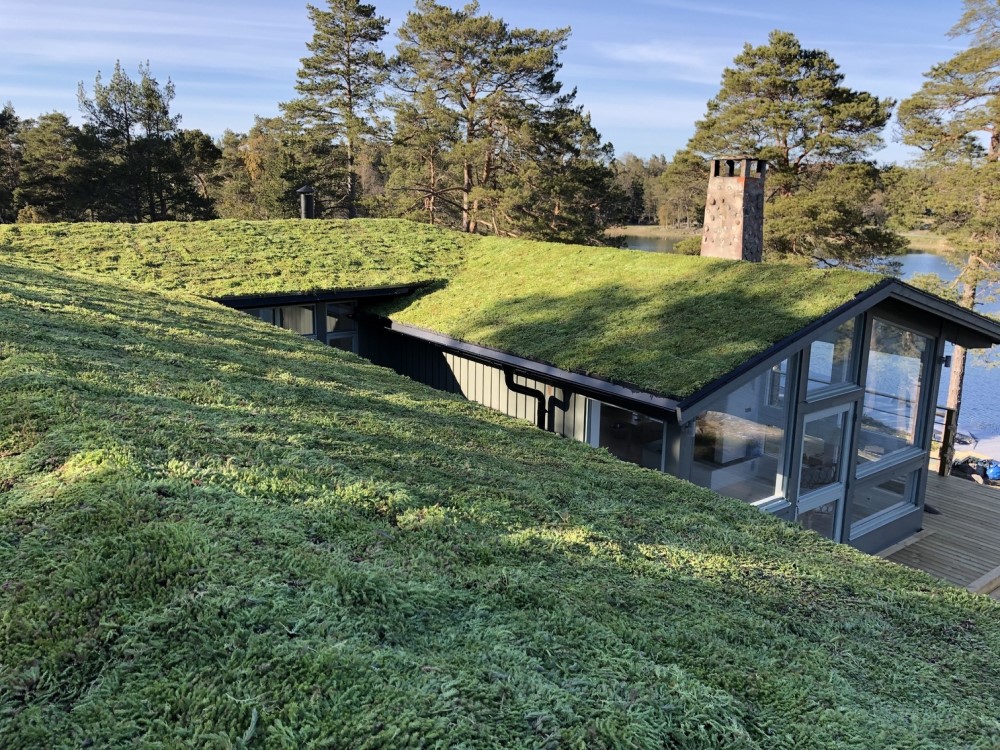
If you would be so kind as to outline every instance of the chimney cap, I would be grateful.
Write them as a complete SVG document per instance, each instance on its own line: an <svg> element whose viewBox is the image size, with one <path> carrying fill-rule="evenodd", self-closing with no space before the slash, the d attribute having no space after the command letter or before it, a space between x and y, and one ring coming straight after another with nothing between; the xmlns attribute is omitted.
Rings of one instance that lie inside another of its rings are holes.
<svg viewBox="0 0 1000 750"><path fill-rule="evenodd" d="M307 184L296 190L297 194L302 194L307 195L315 193L315 189L310 185Z"/></svg>

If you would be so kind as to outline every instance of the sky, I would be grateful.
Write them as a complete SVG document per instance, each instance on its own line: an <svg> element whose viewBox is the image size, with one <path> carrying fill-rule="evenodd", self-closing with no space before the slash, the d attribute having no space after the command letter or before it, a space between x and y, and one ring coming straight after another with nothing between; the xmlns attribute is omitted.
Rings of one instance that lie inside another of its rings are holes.
<svg viewBox="0 0 1000 750"><path fill-rule="evenodd" d="M962 42L945 35L961 14L962 0L841 0L823 3L806 0L654 0L480 0L481 12L504 18L513 27L553 28L569 26L572 30L559 79L567 89L577 88L577 102L590 112L595 126L615 147L616 155L670 155L684 146L719 86L722 71L747 44L764 45L772 28L793 32L805 48L828 50L839 65L847 87L901 100L919 89L924 72L962 48ZM134 79L140 63L148 61L154 76L163 83L169 77L177 87L172 112L183 116L181 125L219 136L227 129L245 133L257 116L278 115L278 103L294 98L295 74L313 31L302 0L0 0L0 104L10 101L21 118L57 110L81 123L76 92L81 80L89 91L99 70L108 78L117 59ZM395 32L414 3L410 0L372 0L380 14L391 19L386 51L395 45ZM887 147L875 155L880 162L905 162L915 154L894 140L891 125L886 133Z"/></svg>

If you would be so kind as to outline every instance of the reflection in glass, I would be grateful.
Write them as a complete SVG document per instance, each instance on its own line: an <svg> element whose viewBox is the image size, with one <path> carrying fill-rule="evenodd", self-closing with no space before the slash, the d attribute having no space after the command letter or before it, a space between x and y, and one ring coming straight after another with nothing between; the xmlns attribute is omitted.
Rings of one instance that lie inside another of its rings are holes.
<svg viewBox="0 0 1000 750"><path fill-rule="evenodd" d="M858 451L858 465L876 461L894 452L915 445L919 426L919 407L922 390L924 363L931 342L928 338L876 318L873 326L867 371L863 413Z"/></svg>
<svg viewBox="0 0 1000 750"><path fill-rule="evenodd" d="M350 303L327 303L326 331L330 333L335 332L346 332L355 330L356 326L354 318L354 306Z"/></svg>
<svg viewBox="0 0 1000 750"><path fill-rule="evenodd" d="M855 490L851 508L851 520L852 527L874 515L897 507L912 506L915 501L914 489L915 485L916 471L893 477L878 484L865 487L859 487Z"/></svg>
<svg viewBox="0 0 1000 750"><path fill-rule="evenodd" d="M805 529L815 531L828 539L832 539L835 531L837 502L831 502L797 515L797 522Z"/></svg>
<svg viewBox="0 0 1000 750"><path fill-rule="evenodd" d="M290 305L288 306L260 308L248 310L246 312L268 323L305 335L314 335L314 307L310 305Z"/></svg>
<svg viewBox="0 0 1000 750"><path fill-rule="evenodd" d="M802 448L802 461L800 479L800 494L812 492L841 482L844 439L848 421L848 410L841 410L827 416L807 419L804 428Z"/></svg>
<svg viewBox="0 0 1000 750"><path fill-rule="evenodd" d="M789 361L785 360L767 372L730 393L719 410L702 412L696 420L695 450L691 476L692 482L715 490L722 494L749 502L755 502L783 495L783 470L789 398L787 391Z"/></svg>
<svg viewBox="0 0 1000 750"><path fill-rule="evenodd" d="M618 458L649 468L659 470L661 466L663 444L664 422L606 404L602 403L599 406L599 445L607 449Z"/></svg>
<svg viewBox="0 0 1000 750"><path fill-rule="evenodd" d="M818 392L841 385L855 382L854 367L853 345L855 334L855 320L851 319L813 342L810 347L809 372L807 394L812 395Z"/></svg>

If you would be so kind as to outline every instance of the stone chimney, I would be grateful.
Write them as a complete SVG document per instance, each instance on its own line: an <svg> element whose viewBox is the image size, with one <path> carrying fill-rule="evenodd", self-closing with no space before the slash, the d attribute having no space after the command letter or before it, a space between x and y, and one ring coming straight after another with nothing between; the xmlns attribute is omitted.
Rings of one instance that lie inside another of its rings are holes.
<svg viewBox="0 0 1000 750"><path fill-rule="evenodd" d="M761 262L763 251L764 185L767 165L765 161L748 157L731 157L712 159L707 195L701 250L701 256Z"/></svg>

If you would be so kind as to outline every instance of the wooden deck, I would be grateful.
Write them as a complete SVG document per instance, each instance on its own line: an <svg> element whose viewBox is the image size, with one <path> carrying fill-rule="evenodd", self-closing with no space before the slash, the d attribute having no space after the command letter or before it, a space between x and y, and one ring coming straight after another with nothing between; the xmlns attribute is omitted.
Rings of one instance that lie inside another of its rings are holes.
<svg viewBox="0 0 1000 750"><path fill-rule="evenodd" d="M971 481L954 477L941 477L933 473L928 476L926 503L939 511L939 515L924 513L923 531L900 544L883 551L882 556L899 563L922 570L976 593L990 594L1000 600L1000 488L982 486Z"/></svg>

